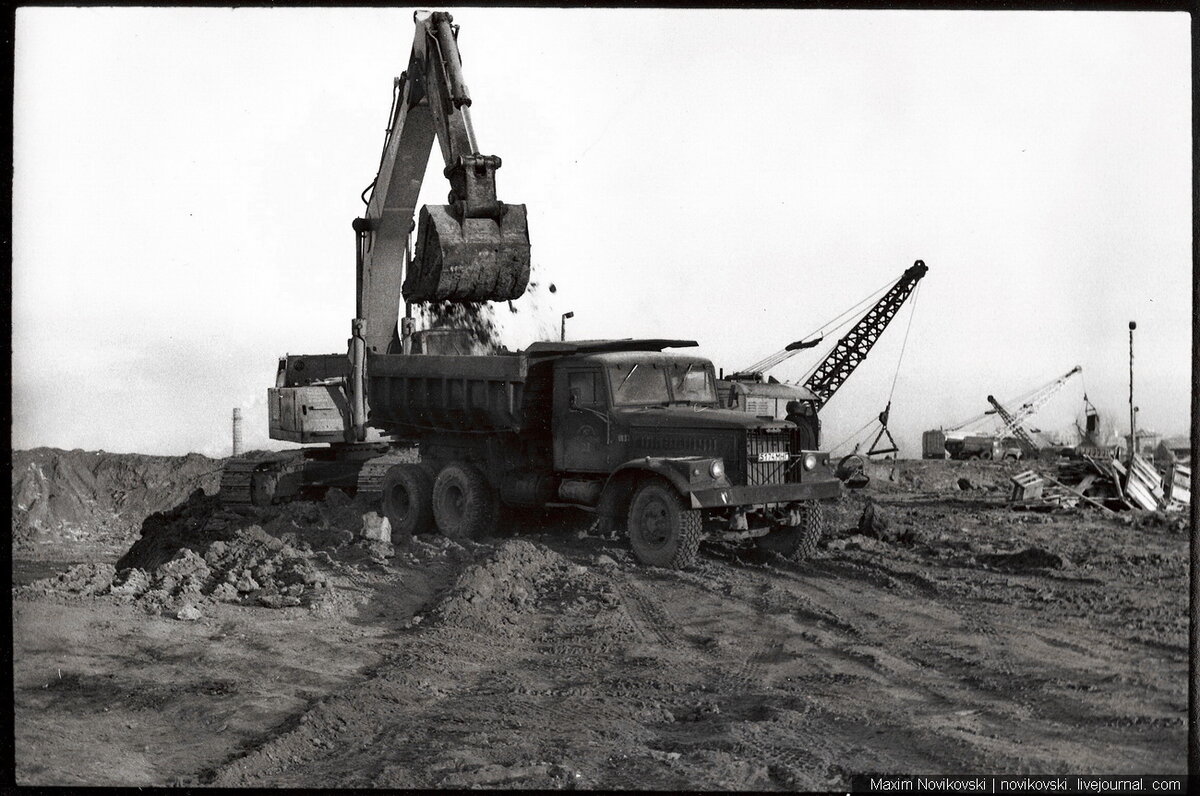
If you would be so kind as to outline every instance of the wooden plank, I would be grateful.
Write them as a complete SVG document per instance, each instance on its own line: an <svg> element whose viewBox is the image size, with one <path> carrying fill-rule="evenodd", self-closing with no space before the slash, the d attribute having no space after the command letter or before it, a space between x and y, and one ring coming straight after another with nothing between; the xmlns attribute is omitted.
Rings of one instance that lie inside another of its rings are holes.
<svg viewBox="0 0 1200 796"><path fill-rule="evenodd" d="M1061 483L1049 476L1042 476L1047 480L1068 491L1089 503L1099 508L1108 514L1113 516L1117 516L1116 512L1091 498L1086 496L1072 488Z"/></svg>

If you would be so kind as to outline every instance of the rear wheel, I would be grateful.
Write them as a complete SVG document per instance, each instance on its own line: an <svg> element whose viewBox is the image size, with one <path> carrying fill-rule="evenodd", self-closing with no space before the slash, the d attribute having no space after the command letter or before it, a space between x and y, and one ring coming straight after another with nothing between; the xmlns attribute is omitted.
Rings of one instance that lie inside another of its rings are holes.
<svg viewBox="0 0 1200 796"><path fill-rule="evenodd" d="M819 500L805 501L802 511L804 516L800 525L776 530L765 536L759 538L757 542L759 549L776 553L793 560L799 561L809 558L815 551L825 531L825 523L823 507Z"/></svg>
<svg viewBox="0 0 1200 796"><path fill-rule="evenodd" d="M494 530L499 508L498 496L477 468L463 462L454 462L443 467L434 481L432 492L432 511L438 528L443 535L456 540L475 539L488 535Z"/></svg>
<svg viewBox="0 0 1200 796"><path fill-rule="evenodd" d="M404 463L389 468L382 483L381 500L383 513L391 525L393 542L432 530L433 526L432 498L433 480L426 471L416 464Z"/></svg>
<svg viewBox="0 0 1200 796"><path fill-rule="evenodd" d="M644 564L676 569L686 568L695 562L702 534L702 519L699 510L688 510L678 492L668 484L651 480L639 488L630 502L627 525L630 544L636 557Z"/></svg>

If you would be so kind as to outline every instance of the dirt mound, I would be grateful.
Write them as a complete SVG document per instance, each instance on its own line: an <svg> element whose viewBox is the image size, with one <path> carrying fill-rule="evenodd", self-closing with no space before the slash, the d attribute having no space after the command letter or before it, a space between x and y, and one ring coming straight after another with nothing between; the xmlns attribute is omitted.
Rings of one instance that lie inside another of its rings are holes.
<svg viewBox="0 0 1200 796"><path fill-rule="evenodd" d="M14 451L12 466L12 531L14 548L41 543L88 541L99 542L119 542L134 536L147 516L180 503L198 488L212 495L218 492L221 462L197 454L175 457L38 448L30 451Z"/></svg>
<svg viewBox="0 0 1200 796"><path fill-rule="evenodd" d="M500 625L515 623L517 615L532 609L552 588L555 583L570 575L581 574L584 570L561 555L541 545L518 539L508 539L482 560L468 567L460 574L451 590L431 613L437 621L475 628L495 628Z"/></svg>
<svg viewBox="0 0 1200 796"><path fill-rule="evenodd" d="M386 524L371 507L333 491L324 502L296 502L277 507L228 509L217 498L197 489L183 502L169 510L152 514L142 523L142 535L114 565L82 565L17 590L17 596L109 597L137 603L150 612L180 612L192 619L197 606L212 602L233 602L277 608L297 606L324 607L332 580L349 578L367 567L382 564L393 552L390 542L364 537L364 530L388 531Z"/></svg>
<svg viewBox="0 0 1200 796"><path fill-rule="evenodd" d="M882 460L868 462L866 472L872 479L866 490L881 493L919 492L943 495L967 491L994 492L1007 491L1010 477L1030 467L1028 462L957 461L952 460Z"/></svg>

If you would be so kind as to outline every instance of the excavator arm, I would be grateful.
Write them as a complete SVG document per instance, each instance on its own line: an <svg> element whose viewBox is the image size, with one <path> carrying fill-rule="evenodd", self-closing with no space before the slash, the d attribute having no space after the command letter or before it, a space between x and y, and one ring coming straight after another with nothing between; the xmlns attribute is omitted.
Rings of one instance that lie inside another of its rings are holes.
<svg viewBox="0 0 1200 796"><path fill-rule="evenodd" d="M408 303L439 301L473 302L510 300L520 297L527 287L530 267L528 230L524 205L506 204L496 199L495 172L502 164L499 157L480 154L470 116L471 97L464 82L456 28L447 12L419 12L414 15L416 29L407 70L395 83L393 104L380 165L364 215L353 222L357 238L356 333L367 352L397 352L402 344L397 329L401 297ZM450 188L449 205L421 207L414 258L408 262L418 196L435 139L439 144Z"/></svg>

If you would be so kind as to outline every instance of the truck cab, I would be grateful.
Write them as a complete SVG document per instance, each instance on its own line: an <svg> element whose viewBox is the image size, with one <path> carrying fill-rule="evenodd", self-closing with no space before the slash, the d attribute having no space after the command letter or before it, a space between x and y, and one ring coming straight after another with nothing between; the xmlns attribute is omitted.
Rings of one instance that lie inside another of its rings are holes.
<svg viewBox="0 0 1200 796"><path fill-rule="evenodd" d="M829 454L802 444L809 438L793 423L723 407L713 366L708 359L675 352L629 348L603 351L605 341L582 342L580 352L561 355L542 365L552 383L551 422L553 469L561 481L560 496L594 495L598 514L634 534L634 497L646 483L668 484L687 511L697 511L707 538L748 539L767 536L774 531L805 526L809 535L819 534L819 501L838 497L842 486L829 463ZM539 365L531 366L531 381Z"/></svg>

